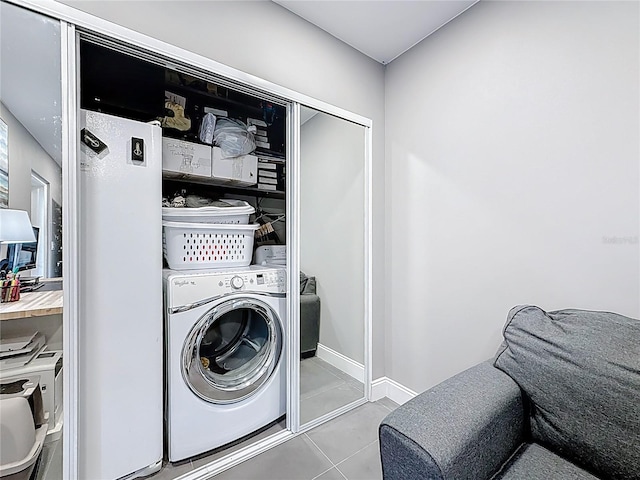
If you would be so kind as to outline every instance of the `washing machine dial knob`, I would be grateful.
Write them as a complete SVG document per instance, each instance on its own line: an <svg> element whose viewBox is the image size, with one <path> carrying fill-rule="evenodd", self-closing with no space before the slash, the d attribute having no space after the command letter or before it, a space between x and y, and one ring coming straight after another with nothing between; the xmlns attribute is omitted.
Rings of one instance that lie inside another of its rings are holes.
<svg viewBox="0 0 640 480"><path fill-rule="evenodd" d="M233 276L231 280L231 284L232 288L237 289L238 289L242 288L244 284L244 280L241 277L237 276Z"/></svg>

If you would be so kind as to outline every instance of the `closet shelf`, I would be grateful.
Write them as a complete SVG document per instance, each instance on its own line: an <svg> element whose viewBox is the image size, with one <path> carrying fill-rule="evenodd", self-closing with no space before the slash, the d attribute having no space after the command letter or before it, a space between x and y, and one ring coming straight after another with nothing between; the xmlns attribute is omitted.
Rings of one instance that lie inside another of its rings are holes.
<svg viewBox="0 0 640 480"><path fill-rule="evenodd" d="M250 105L245 101L236 100L210 92L189 86L181 85L173 83L167 83L166 88L168 91L190 97L194 95L204 98L210 99L214 103L218 104L223 104L229 107L233 107L244 112L262 116L262 108L258 106Z"/></svg>
<svg viewBox="0 0 640 480"><path fill-rule="evenodd" d="M207 186L217 190L221 190L225 193L229 193L254 197L266 197L278 199L285 199L285 191L262 190L256 187L235 185L219 182L213 179L193 177L178 177L163 172L163 182L170 182L171 188L178 190L182 185L186 186L196 184L200 186Z"/></svg>

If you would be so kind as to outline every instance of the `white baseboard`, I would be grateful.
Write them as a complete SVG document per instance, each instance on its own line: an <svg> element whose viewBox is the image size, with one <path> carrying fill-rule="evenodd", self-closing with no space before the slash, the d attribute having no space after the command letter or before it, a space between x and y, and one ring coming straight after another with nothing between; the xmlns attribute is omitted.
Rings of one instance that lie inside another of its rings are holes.
<svg viewBox="0 0 640 480"><path fill-rule="evenodd" d="M388 396L387 395L387 377L381 377L372 381L371 388L371 401L376 401Z"/></svg>
<svg viewBox="0 0 640 480"><path fill-rule="evenodd" d="M380 399L386 397L399 404L404 404L418 394L414 391L387 377L382 377L373 381L371 385L371 401L375 401ZM364 383L364 367L363 365L324 345L318 343L316 354L317 357L349 375L360 382Z"/></svg>
<svg viewBox="0 0 640 480"><path fill-rule="evenodd" d="M417 393L410 389L387 377L382 377L372 381L371 397L371 401L375 401L386 397L401 405L405 403L417 395Z"/></svg>
<svg viewBox="0 0 640 480"><path fill-rule="evenodd" d="M317 357L349 375L358 381L364 383L365 374L364 373L364 366L361 364L344 355L321 344L318 343L316 353Z"/></svg>

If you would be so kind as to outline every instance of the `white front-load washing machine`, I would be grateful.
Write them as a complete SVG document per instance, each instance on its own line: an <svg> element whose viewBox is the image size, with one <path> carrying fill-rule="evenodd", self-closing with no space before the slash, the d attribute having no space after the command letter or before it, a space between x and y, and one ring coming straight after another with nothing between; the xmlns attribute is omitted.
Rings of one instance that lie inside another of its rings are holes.
<svg viewBox="0 0 640 480"><path fill-rule="evenodd" d="M286 376L284 359L286 299L286 270L258 265L231 269L182 272L164 270L165 312L165 361L166 375L165 412L168 459L172 462L182 460L219 447L260 429L284 415L286 408Z"/></svg>

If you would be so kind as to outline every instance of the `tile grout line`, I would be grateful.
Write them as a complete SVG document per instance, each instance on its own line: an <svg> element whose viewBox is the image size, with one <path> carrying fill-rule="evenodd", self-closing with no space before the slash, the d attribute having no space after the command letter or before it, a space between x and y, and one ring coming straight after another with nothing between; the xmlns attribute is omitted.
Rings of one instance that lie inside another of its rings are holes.
<svg viewBox="0 0 640 480"><path fill-rule="evenodd" d="M326 393L341 386L346 384L345 380L339 379L343 382L339 384L334 386L324 387L315 393L311 395L306 394L300 396L300 400L307 400L319 395Z"/></svg>
<svg viewBox="0 0 640 480"><path fill-rule="evenodd" d="M331 463L332 467L327 470L323 472L318 476L320 476L332 469L335 468L345 480L348 480L346 476L338 469L336 465L325 453L310 437L306 432L304 434L309 440L322 454ZM317 478L319 477L313 477L315 478L313 479Z"/></svg>
<svg viewBox="0 0 640 480"><path fill-rule="evenodd" d="M306 432L302 435L305 435L306 437L320 452L330 463L332 466L332 468L336 467L336 465L325 453L310 437ZM330 467L327 471L331 469ZM327 472L325 471L326 472L321 472L323 473Z"/></svg>
<svg viewBox="0 0 640 480"><path fill-rule="evenodd" d="M348 457L335 464L335 467L338 468L340 464L344 463L345 462L353 457L359 453L370 447L373 444L378 442L378 440L377 439L372 442L366 445L366 446L354 453Z"/></svg>
<svg viewBox="0 0 640 480"><path fill-rule="evenodd" d="M382 399L374 401L373 403L380 405L387 409L391 412L398 408L399 406L392 408L382 403L381 404L381 400L389 397L383 397Z"/></svg>
<svg viewBox="0 0 640 480"><path fill-rule="evenodd" d="M377 404L381 406L387 410L392 411L390 408L385 405L381 403L378 402L380 401L375 401L371 403Z"/></svg>
<svg viewBox="0 0 640 480"><path fill-rule="evenodd" d="M317 479L329 471L336 467L333 466L324 471L319 474L311 479L311 480L315 480Z"/></svg>
<svg viewBox="0 0 640 480"><path fill-rule="evenodd" d="M339 469L339 465L343 464L345 462L372 445L372 444L377 443L377 439L366 446L340 462L335 466L336 470L346 479L344 480L348 480L348 479L344 473Z"/></svg>
<svg viewBox="0 0 640 480"><path fill-rule="evenodd" d="M314 362L315 365L341 380L346 381L346 379L335 373L318 362ZM347 373L340 370L335 367L331 366L333 368L348 376L348 374ZM324 364L328 362L325 362L321 360ZM316 358L318 357L313 357Z"/></svg>
<svg viewBox="0 0 640 480"><path fill-rule="evenodd" d="M326 470L315 477L311 480L314 480L328 471L334 468L340 473L345 480L348 480L345 474L339 469L339 465L345 462L372 445L378 442L378 439L375 440L369 443L364 447L337 463L337 464L332 461L324 452L309 436L306 432L304 434L321 453L329 460L332 465L332 467Z"/></svg>
<svg viewBox="0 0 640 480"><path fill-rule="evenodd" d="M322 395L332 394L336 391L339 396L341 393L344 398L344 391L340 392L339 390L344 387L348 388L350 393L355 393L359 395L359 396L351 400L344 400L340 405L349 403L363 397L363 392L350 386L348 383L343 383L338 385L331 387L309 396L300 398L302 404L303 401L315 400L317 396L318 397Z"/></svg>
<svg viewBox="0 0 640 480"><path fill-rule="evenodd" d="M338 473L340 473L341 476L346 480L348 480L345 474L336 466L337 467L334 467Z"/></svg>
<svg viewBox="0 0 640 480"><path fill-rule="evenodd" d="M344 383L347 381L346 379L336 374L328 369L317 363L314 363L314 365L328 374L334 377Z"/></svg>
<svg viewBox="0 0 640 480"><path fill-rule="evenodd" d="M326 473L334 469L340 473L345 480L348 480L341 471L338 470L336 466L333 466L328 469L324 471L317 476L312 478L311 480L315 480L317 479Z"/></svg>

